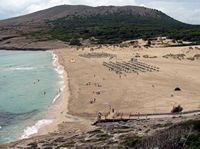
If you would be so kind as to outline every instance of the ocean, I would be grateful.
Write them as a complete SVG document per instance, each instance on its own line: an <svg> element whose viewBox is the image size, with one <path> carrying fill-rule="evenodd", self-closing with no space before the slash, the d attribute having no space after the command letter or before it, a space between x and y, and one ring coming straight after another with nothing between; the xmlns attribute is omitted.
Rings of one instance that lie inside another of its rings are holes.
<svg viewBox="0 0 200 149"><path fill-rule="evenodd" d="M62 80L62 73L60 73L55 64L56 58L52 53L43 51L7 51L1 50L0 53L0 143L6 143L22 138L26 138L33 134L37 133L40 128L44 126L53 122L53 120L48 118L44 113L48 108L48 107L52 105L55 98L59 93Z"/></svg>

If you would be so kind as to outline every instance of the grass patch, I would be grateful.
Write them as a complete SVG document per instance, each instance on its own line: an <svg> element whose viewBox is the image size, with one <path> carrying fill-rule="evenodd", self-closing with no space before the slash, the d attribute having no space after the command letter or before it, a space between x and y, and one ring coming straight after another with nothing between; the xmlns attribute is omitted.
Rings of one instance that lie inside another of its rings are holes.
<svg viewBox="0 0 200 149"><path fill-rule="evenodd" d="M137 142L142 138L135 136L127 136L126 138L125 136L123 143L122 144L127 147L129 148L132 147L133 147L137 144L135 143L139 143Z"/></svg>
<svg viewBox="0 0 200 149"><path fill-rule="evenodd" d="M199 149L200 147L200 133L195 133L191 135L190 135L186 143L187 145L186 149Z"/></svg>
<svg viewBox="0 0 200 149"><path fill-rule="evenodd" d="M158 18L135 16L129 13L123 12L124 13L105 14L97 15L93 15L85 17L78 16L66 17L51 21L49 20L46 25L49 26L48 29L44 29L39 31L29 33L28 35L40 39L42 38L47 39L58 39L64 41L69 42L73 39L78 39L80 38L85 39L89 39L92 37L96 38L95 42L99 44L111 44L120 43L124 41L141 38L145 39L154 38L160 36L166 36L166 37L178 40L190 41L194 43L200 43L200 26L188 25L175 20L169 17L164 14L158 12L159 17Z"/></svg>
<svg viewBox="0 0 200 149"><path fill-rule="evenodd" d="M191 120L184 122L180 124L181 126L190 127L192 126L194 130L199 131L200 133L200 120Z"/></svg>

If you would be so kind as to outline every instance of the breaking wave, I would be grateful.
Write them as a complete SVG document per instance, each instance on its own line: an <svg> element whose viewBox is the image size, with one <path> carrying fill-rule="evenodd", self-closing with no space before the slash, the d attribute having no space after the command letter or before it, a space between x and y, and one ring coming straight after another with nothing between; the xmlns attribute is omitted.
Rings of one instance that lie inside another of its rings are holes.
<svg viewBox="0 0 200 149"><path fill-rule="evenodd" d="M26 128L24 131L23 136L22 134L21 139L29 138L31 136L38 133L39 130L44 127L52 123L53 121L54 120L49 120L45 119L47 120L43 119L45 120L40 120L34 125Z"/></svg>

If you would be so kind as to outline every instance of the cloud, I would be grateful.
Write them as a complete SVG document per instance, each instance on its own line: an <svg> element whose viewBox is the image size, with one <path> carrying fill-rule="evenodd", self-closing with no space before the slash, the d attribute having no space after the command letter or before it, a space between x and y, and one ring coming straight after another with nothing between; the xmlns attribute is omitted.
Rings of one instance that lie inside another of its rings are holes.
<svg viewBox="0 0 200 149"><path fill-rule="evenodd" d="M58 5L68 4L71 5L88 5L92 6L111 5L116 5L120 6L125 5L134 5L147 7L156 9L160 10L176 19L177 19L184 22L195 24L200 24L200 1L198 0L96 0L98 1L92 0L0 0L0 19L4 19L6 18L13 17L29 13L48 8Z"/></svg>
<svg viewBox="0 0 200 149"><path fill-rule="evenodd" d="M66 4L70 4L70 1L66 0L17 0L0 0L0 19L4 19L5 18L17 16L33 12L44 9L58 5Z"/></svg>
<svg viewBox="0 0 200 149"><path fill-rule="evenodd" d="M180 21L192 24L200 24L200 1L198 0L161 0L150 0L152 1L144 0L136 0L137 3L144 3L146 7L157 9Z"/></svg>

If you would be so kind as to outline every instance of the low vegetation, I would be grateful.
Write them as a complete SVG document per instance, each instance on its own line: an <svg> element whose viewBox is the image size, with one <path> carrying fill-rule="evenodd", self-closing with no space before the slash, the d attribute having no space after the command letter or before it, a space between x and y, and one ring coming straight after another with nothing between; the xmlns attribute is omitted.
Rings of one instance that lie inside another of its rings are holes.
<svg viewBox="0 0 200 149"><path fill-rule="evenodd" d="M198 120L190 120L179 124L177 124L166 129L156 133L153 135L149 137L144 138L138 142L135 146L133 146L131 147L138 148L142 148L146 149L153 148L161 148L166 149L170 148L183 149L199 149L200 141L200 121Z"/></svg>
<svg viewBox="0 0 200 149"><path fill-rule="evenodd" d="M72 45L81 46L81 42L80 39L76 38L72 38L70 41L70 45Z"/></svg>
<svg viewBox="0 0 200 149"><path fill-rule="evenodd" d="M110 44L119 43L126 40L142 38L146 40L146 39L153 38L159 36L166 36L173 39L177 40L181 40L190 41L196 43L200 43L200 27L198 26L188 25L177 21L169 17L164 14L157 18L146 17L134 16L130 14L122 13L117 13L113 14L106 15L106 14L101 15L87 16L86 17L80 16L74 16L62 18L55 20L47 22L49 29L42 29L36 32L28 33L30 35L37 38L41 38L58 39L63 41L70 42L71 40L75 41L80 38L85 39L89 39L92 37L96 39L95 42L101 44ZM149 39L147 45L150 46L151 42Z"/></svg>
<svg viewBox="0 0 200 149"><path fill-rule="evenodd" d="M174 113L179 113L183 111L183 107L182 109L181 105L180 105L173 107L173 108L171 112Z"/></svg>
<svg viewBox="0 0 200 149"><path fill-rule="evenodd" d="M199 149L200 143L200 120L199 119L195 120L188 120L184 122L174 123L170 123L166 120L159 121L155 122L155 120L147 122L147 120L141 121L129 121L126 123L122 122L104 123L97 125L98 128L92 131L86 133L74 135L70 137L64 134L57 135L53 135L46 138L42 138L30 141L25 144L20 145L19 141L17 147L20 148L71 148L116 148L127 149L125 148L144 149L156 148L163 149L172 149L170 148L179 149ZM143 122L149 123L144 125L143 126ZM14 148L12 145L10 148Z"/></svg>

